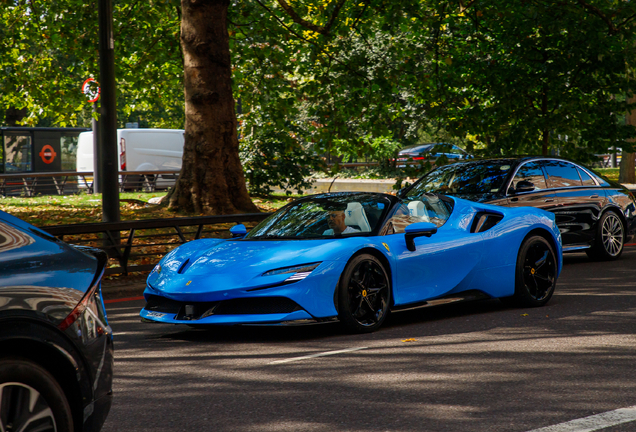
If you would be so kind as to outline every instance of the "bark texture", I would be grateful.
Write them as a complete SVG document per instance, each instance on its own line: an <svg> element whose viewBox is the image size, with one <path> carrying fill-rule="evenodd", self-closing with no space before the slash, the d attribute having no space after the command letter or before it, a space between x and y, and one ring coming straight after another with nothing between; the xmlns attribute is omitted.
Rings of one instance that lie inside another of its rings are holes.
<svg viewBox="0 0 636 432"><path fill-rule="evenodd" d="M185 140L182 169L177 183L167 198L170 208L190 212L209 214L229 214L259 211L252 202L247 191L243 170L240 162L234 99L231 86L231 63L227 25L227 12L230 0L182 0L181 41L184 58L185 126Z"/></svg>

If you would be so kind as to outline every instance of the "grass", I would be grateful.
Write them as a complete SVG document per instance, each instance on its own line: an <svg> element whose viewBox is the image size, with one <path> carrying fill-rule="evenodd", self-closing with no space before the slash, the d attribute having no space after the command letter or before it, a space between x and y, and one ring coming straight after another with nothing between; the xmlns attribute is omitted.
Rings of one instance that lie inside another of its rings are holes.
<svg viewBox="0 0 636 432"><path fill-rule="evenodd" d="M614 181L618 181L619 173L620 169L618 168L594 168L594 171L603 176L604 176L609 179Z"/></svg>

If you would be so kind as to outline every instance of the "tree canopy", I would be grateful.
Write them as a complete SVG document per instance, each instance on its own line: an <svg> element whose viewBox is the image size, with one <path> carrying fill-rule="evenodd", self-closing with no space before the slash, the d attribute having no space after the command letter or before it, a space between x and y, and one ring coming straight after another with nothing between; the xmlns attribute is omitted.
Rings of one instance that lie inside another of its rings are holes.
<svg viewBox="0 0 636 432"><path fill-rule="evenodd" d="M631 151L634 128L624 123L624 116L634 108L636 53L636 8L632 2L620 0L399 1L379 0L248 0L229 3L227 17L233 93L237 102L238 134L246 177L253 190L266 192L269 185L301 185L309 169L321 165L320 155L388 160L397 148L427 140L455 140L479 155L556 153L583 161L616 145ZM25 109L24 125L87 126L91 113L78 88L88 76L97 76L97 14L95 6L79 1L5 0L0 11L0 65L6 78L0 83L0 110ZM183 55L180 43L181 6L178 0L124 1L115 2L116 69L119 122L136 121L146 127L183 127L185 120L183 89Z"/></svg>

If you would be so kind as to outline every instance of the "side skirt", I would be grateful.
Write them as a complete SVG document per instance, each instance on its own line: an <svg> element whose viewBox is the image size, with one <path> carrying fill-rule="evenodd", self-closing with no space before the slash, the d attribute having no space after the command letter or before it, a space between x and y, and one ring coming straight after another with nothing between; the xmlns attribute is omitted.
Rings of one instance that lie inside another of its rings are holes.
<svg viewBox="0 0 636 432"><path fill-rule="evenodd" d="M478 290L471 290L464 292L450 295L439 298L421 302L408 304L406 305L395 306L390 310L393 312L397 312L429 307L453 303L459 302L480 300L491 299L492 297Z"/></svg>

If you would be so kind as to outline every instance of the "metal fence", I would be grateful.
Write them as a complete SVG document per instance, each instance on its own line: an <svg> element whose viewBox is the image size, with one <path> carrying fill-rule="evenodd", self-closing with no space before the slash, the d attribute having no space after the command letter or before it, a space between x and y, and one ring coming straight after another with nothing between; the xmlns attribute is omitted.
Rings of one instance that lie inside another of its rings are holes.
<svg viewBox="0 0 636 432"><path fill-rule="evenodd" d="M146 271L152 269L163 255L183 243L200 238L230 238L229 228L234 224L243 223L251 227L271 214L269 213L253 213L249 214L209 216L115 222L95 223L72 225L44 226L40 228L68 243L97 247L106 251L110 258L106 274L125 274L136 271Z"/></svg>
<svg viewBox="0 0 636 432"><path fill-rule="evenodd" d="M42 173L26 172L4 174L0 174L0 196L22 196L31 197L39 195L58 195L73 194L82 191L93 193L93 172L73 172L66 171ZM141 190L152 193L156 190L166 189L174 185L179 175L178 171L161 170L163 171L119 171L119 182L120 192Z"/></svg>

